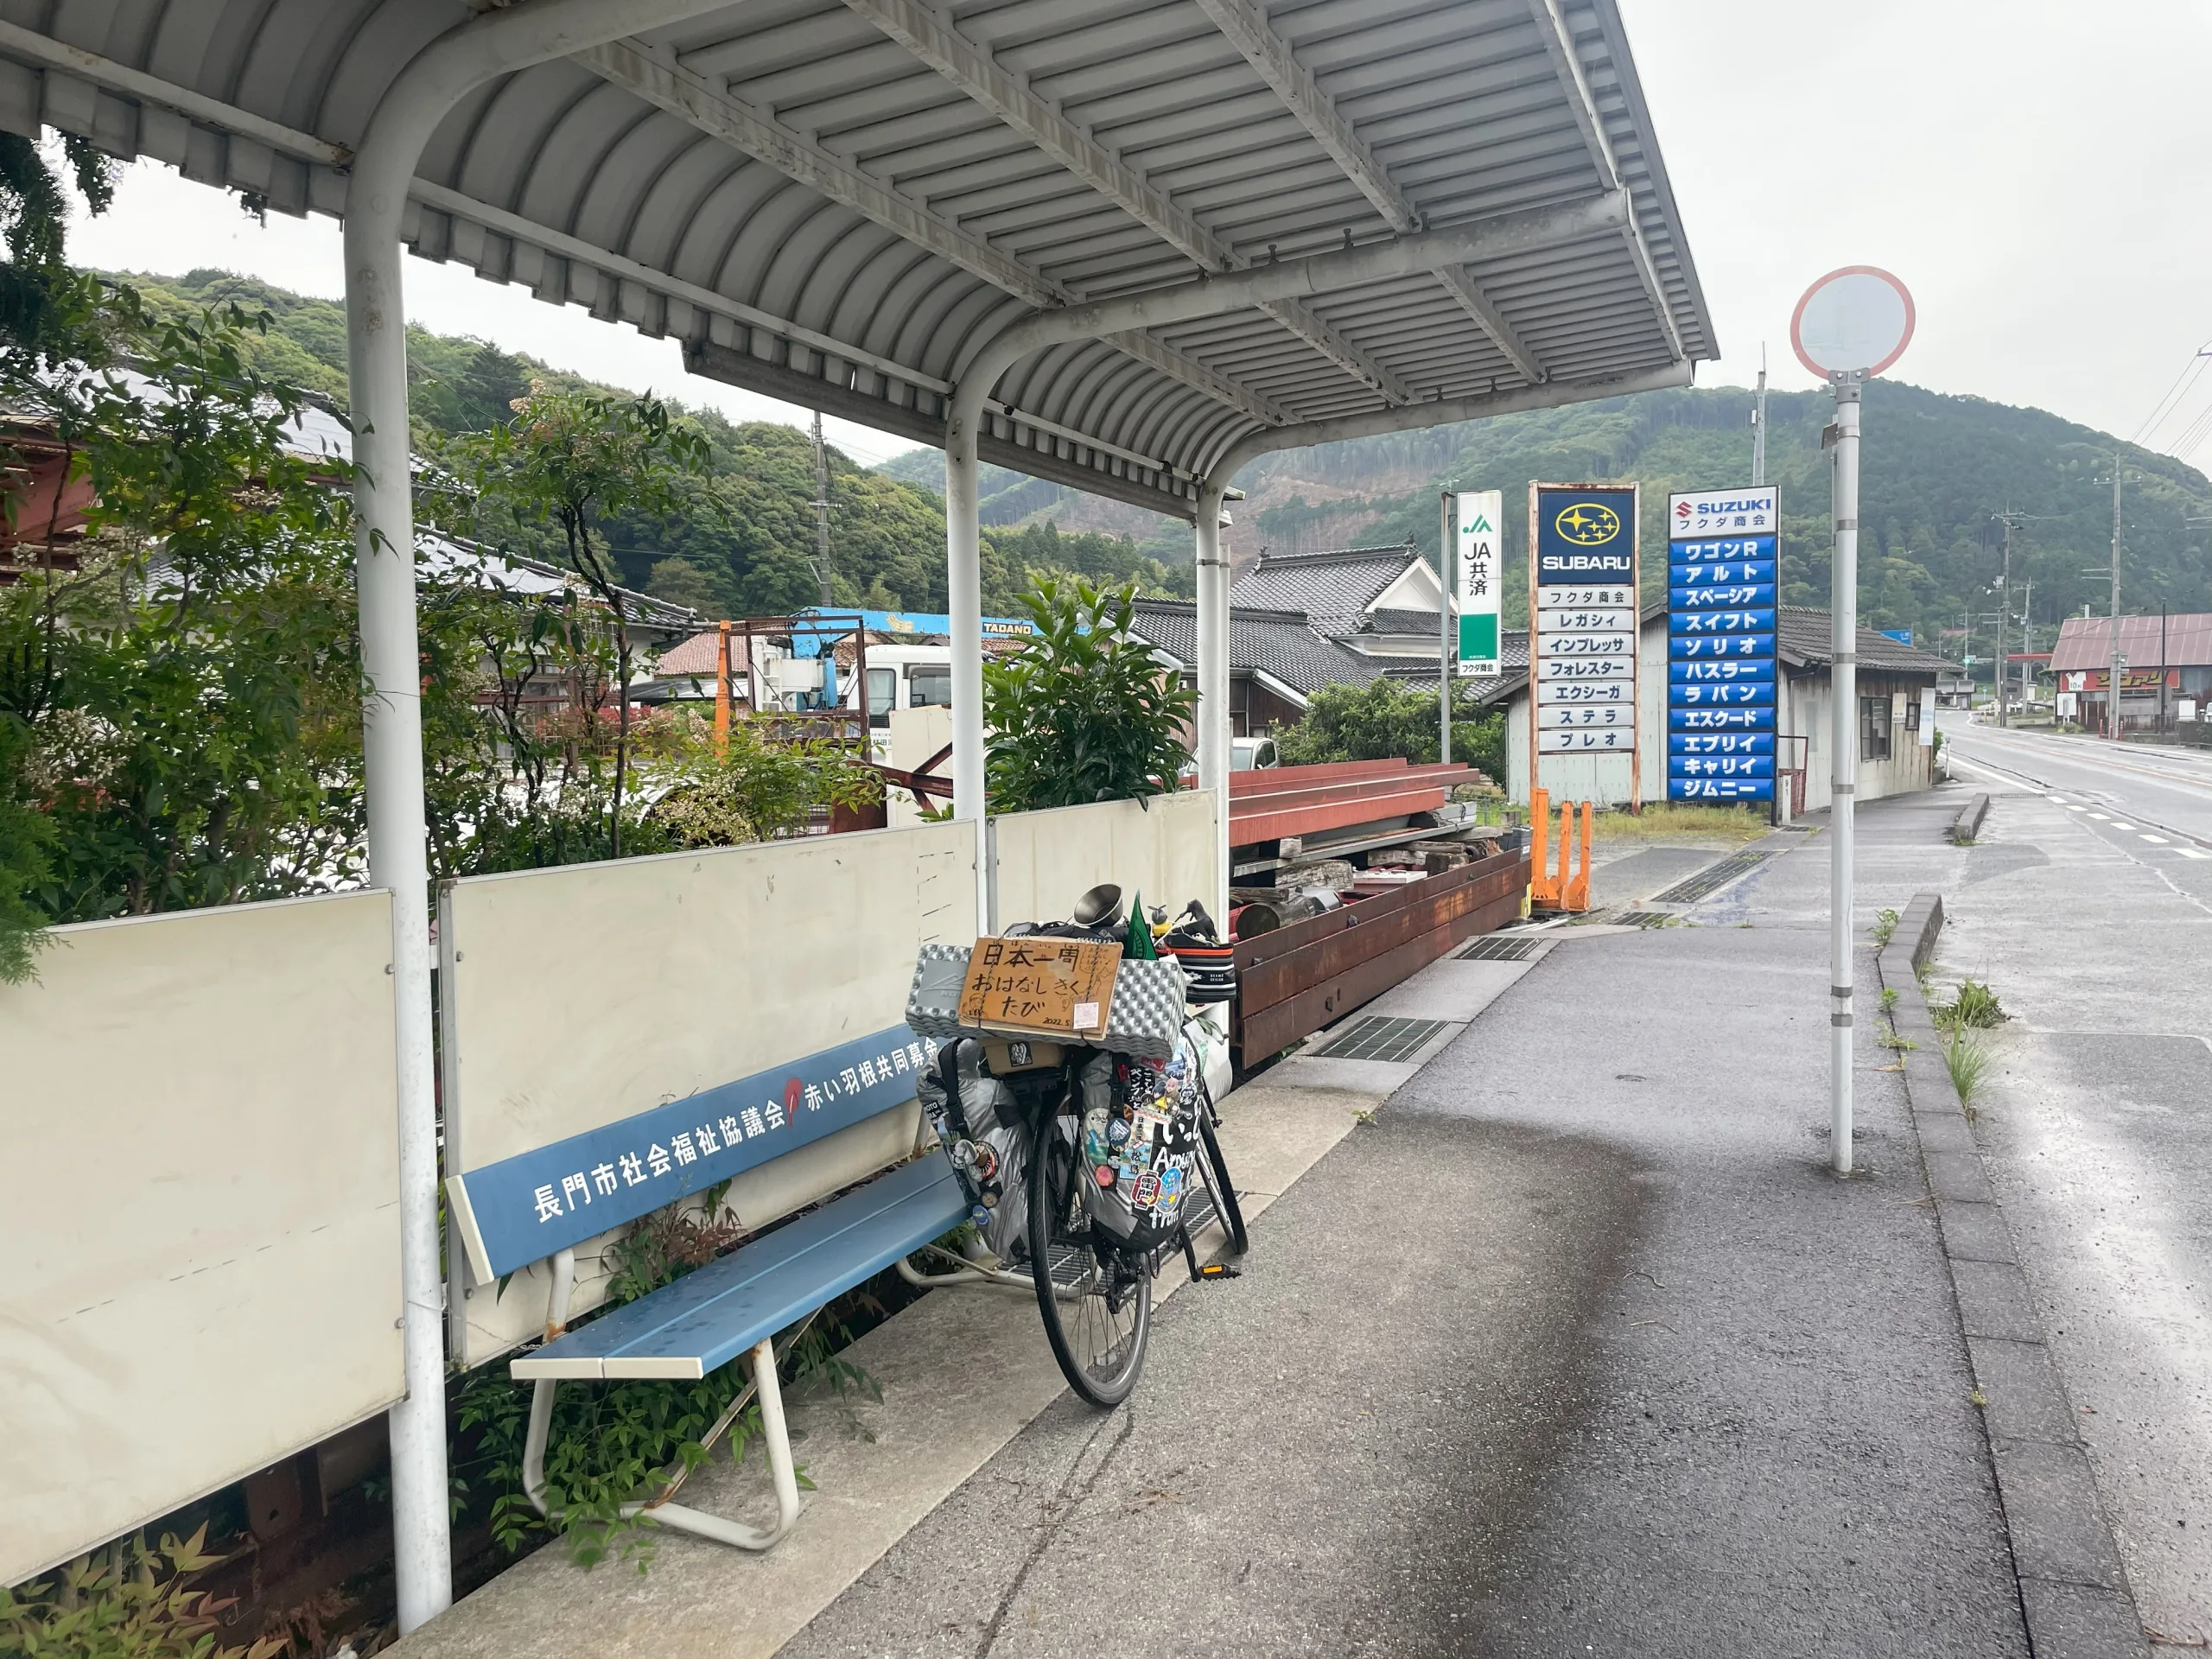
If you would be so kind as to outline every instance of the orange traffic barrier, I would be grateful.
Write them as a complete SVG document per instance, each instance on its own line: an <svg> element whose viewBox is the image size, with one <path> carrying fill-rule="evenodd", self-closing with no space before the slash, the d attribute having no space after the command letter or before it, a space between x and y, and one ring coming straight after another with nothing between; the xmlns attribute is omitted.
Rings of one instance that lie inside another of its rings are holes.
<svg viewBox="0 0 2212 1659"><path fill-rule="evenodd" d="M1571 889L1570 865L1571 861L1574 805L1571 803L1562 803L1560 809L1559 846L1556 876L1552 884L1554 905L1562 910L1567 908Z"/></svg>
<svg viewBox="0 0 2212 1659"><path fill-rule="evenodd" d="M1540 787L1532 790L1529 808L1529 826L1534 838L1531 860L1530 903L1534 908L1555 908L1559 894L1549 869L1549 792Z"/></svg>
<svg viewBox="0 0 2212 1659"><path fill-rule="evenodd" d="M1561 909L1580 913L1590 909L1590 873L1594 810L1593 803L1580 803L1580 842L1579 868L1571 880L1562 883ZM1567 823L1562 820L1562 866L1565 861Z"/></svg>

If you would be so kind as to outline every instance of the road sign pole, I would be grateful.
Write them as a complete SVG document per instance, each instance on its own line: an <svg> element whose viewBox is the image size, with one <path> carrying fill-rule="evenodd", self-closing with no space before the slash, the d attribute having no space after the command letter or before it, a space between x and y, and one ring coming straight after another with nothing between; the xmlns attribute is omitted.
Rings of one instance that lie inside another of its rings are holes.
<svg viewBox="0 0 2212 1659"><path fill-rule="evenodd" d="M1857 763L1856 603L1860 400L1864 375L1854 371L1830 374L1836 407L1834 467L1834 537L1832 563L1832 636L1831 989L1831 1162L1837 1175L1853 1173L1854 971L1853 944L1854 814Z"/></svg>

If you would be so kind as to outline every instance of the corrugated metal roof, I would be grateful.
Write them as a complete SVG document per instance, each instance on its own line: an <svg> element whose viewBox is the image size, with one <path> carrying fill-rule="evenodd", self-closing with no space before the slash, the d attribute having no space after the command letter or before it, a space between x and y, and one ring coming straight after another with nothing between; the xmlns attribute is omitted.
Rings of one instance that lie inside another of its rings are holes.
<svg viewBox="0 0 2212 1659"><path fill-rule="evenodd" d="M419 163L406 233L416 252L684 343L691 370L931 442L942 442L949 387L984 340L1038 310L1195 282L1205 275L1628 191L1627 229L1037 353L1005 375L982 445L986 460L1189 516L1192 474L1257 429L1388 407L1644 372L1718 353L1614 0L749 0L497 79L466 96L437 130ZM402 65L480 10L463 0L139 0L60 5L0 2L0 127L60 126L121 156L152 155L208 183L255 192L277 212L342 211L349 154Z"/></svg>
<svg viewBox="0 0 2212 1659"><path fill-rule="evenodd" d="M1316 633L1303 612L1233 606L1230 613L1229 654L1231 674L1259 670L1307 696L1332 683L1365 684L1381 674L1382 666ZM1187 667L1196 663L1195 602L1147 598L1135 601L1135 631Z"/></svg>
<svg viewBox="0 0 2212 1659"><path fill-rule="evenodd" d="M2122 616L2120 620L2120 652L2130 667L2140 668L2212 665L2212 613L2172 613L2166 616ZM2110 617L2066 618L2050 659L2052 671L2109 671L2111 664L2111 620Z"/></svg>
<svg viewBox="0 0 2212 1659"><path fill-rule="evenodd" d="M1808 667L1827 666L1833 659L1833 613L1824 608L1783 607L1777 613L1777 652L1786 664ZM1859 668L1934 676L1954 666L1943 658L1863 626L1858 628L1855 653Z"/></svg>

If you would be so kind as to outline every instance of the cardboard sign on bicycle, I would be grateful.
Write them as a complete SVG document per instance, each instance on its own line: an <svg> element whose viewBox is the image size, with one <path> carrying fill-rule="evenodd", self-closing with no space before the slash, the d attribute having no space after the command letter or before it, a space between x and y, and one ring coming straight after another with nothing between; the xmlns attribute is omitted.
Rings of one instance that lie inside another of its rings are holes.
<svg viewBox="0 0 2212 1659"><path fill-rule="evenodd" d="M962 1027L1076 1036L1098 1036L1105 1032L1122 949L1119 944L1044 937L978 938L971 952L957 1014Z"/></svg>

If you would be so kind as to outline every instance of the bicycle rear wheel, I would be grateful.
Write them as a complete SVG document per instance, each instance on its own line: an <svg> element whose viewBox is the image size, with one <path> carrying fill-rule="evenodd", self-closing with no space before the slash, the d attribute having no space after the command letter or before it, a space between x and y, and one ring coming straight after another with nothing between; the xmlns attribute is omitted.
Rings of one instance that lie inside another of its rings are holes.
<svg viewBox="0 0 2212 1659"><path fill-rule="evenodd" d="M1202 1102L1198 1114L1202 1176L1234 1254L1243 1255L1249 1248L1248 1235L1240 1205L1224 1163L1211 1117L1211 1102Z"/></svg>
<svg viewBox="0 0 2212 1659"><path fill-rule="evenodd" d="M1148 1343L1152 1307L1152 1275L1150 1261L1096 1248L1081 1184L1087 1173L1073 1143L1073 1119L1049 1111L1039 1117L1028 1174L1030 1265L1044 1325L1057 1361L1075 1391L1096 1406L1111 1408L1127 1398L1141 1374Z"/></svg>

